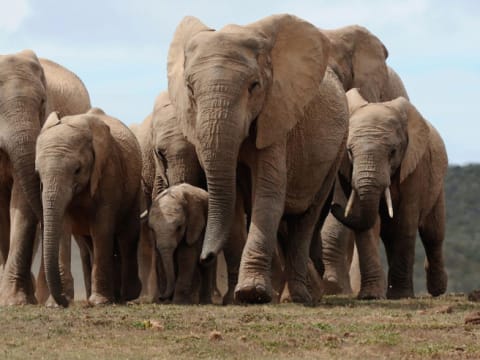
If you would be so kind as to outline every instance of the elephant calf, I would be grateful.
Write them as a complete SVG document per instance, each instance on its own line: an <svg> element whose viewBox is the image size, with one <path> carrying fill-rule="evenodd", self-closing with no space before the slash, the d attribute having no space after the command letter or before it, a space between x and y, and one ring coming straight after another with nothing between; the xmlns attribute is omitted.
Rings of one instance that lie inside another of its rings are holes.
<svg viewBox="0 0 480 360"><path fill-rule="evenodd" d="M204 190L186 183L182 183L169 188L158 195L153 201L148 218L148 223L159 251L166 276L167 283L164 293L159 296L163 300L172 299L173 303L181 304L192 303L211 303L215 272L214 265L206 267L199 265L199 259L202 248L208 210L208 194Z"/></svg>
<svg viewBox="0 0 480 360"><path fill-rule="evenodd" d="M47 283L53 298L60 305L67 306L68 302L63 293L59 269L59 240L67 232L85 238L92 253L91 294L88 301L93 305L109 303L117 299L130 300L138 297L141 287L138 275L137 250L140 222L138 215L139 207L141 164L141 156L139 146L133 133L118 120L108 116L100 109L95 108L82 115L68 116L59 119L56 112L51 113L43 127L37 141L35 166L42 185L44 258ZM114 294L115 289L119 289L121 294Z"/></svg>
<svg viewBox="0 0 480 360"><path fill-rule="evenodd" d="M385 246L389 268L387 298L395 299L414 296L413 285L413 272L415 241L418 230L426 253L425 266L428 292L435 297L446 292L447 282L442 247L444 238L445 224L444 180L448 164L446 150L440 135L421 115L409 101L402 97L386 102L368 103L355 88L347 93L350 116L347 150L351 165L349 174L340 172L340 176L352 189L345 209L335 204L332 208L333 215L344 224L355 230L362 279L359 298L380 298L384 294L379 290L384 289L384 278L375 241L374 229L380 216L380 235Z"/></svg>

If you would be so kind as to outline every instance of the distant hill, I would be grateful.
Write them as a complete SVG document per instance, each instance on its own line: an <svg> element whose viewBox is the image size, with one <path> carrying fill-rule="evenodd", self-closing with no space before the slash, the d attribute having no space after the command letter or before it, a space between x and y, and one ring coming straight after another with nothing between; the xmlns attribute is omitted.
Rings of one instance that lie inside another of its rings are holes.
<svg viewBox="0 0 480 360"><path fill-rule="evenodd" d="M467 292L475 288L480 288L480 163L466 166L449 166L445 187L447 211L446 237L444 247L444 251L449 279L448 292ZM425 274L423 269L424 253L421 241L417 241L417 245L415 269L415 283L416 293L426 292L425 281Z"/></svg>

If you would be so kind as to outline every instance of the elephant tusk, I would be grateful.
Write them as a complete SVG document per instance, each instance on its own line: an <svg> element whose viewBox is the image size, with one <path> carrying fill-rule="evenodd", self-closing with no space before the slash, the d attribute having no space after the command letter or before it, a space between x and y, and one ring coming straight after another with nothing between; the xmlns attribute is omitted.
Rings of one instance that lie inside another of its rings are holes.
<svg viewBox="0 0 480 360"><path fill-rule="evenodd" d="M148 215L148 210L146 210L140 215L140 219L142 220L146 219L146 218Z"/></svg>
<svg viewBox="0 0 480 360"><path fill-rule="evenodd" d="M355 196L355 191L353 188L352 190L346 206L344 215L346 218L350 214L353 204Z"/></svg>
<svg viewBox="0 0 480 360"><path fill-rule="evenodd" d="M388 186L385 190L385 197L388 209L388 213L391 219L392 217L393 219L393 209L391 195L389 187Z"/></svg>

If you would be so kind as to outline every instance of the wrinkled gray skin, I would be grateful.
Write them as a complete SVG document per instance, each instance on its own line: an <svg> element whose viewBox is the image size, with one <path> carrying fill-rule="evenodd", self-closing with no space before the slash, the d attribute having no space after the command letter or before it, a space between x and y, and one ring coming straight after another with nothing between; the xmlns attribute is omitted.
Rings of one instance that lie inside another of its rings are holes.
<svg viewBox="0 0 480 360"><path fill-rule="evenodd" d="M43 220L44 226L43 237L46 280L52 296L60 306L69 306L60 280L59 261L59 243L64 233L63 228L68 227L73 235L78 235L86 239L93 255L92 266L90 303L94 305L110 303L116 300L131 300L137 298L142 287L138 278L138 268L136 254L140 227L139 212L141 169L141 157L139 145L133 133L118 120L108 116L100 109L94 108L85 114L64 117L60 120L54 111L48 118L38 138L37 145L35 166L42 184ZM120 289L119 294L115 294L116 289Z"/></svg>
<svg viewBox="0 0 480 360"><path fill-rule="evenodd" d="M434 296L442 295L446 291L447 281L442 250L445 223L444 183L448 162L445 148L442 140L437 131L426 121L409 101L402 97L387 102L368 103L355 88L347 93L351 115L347 150L352 167L350 184L352 191L350 197L353 201L352 211L347 215L343 206L332 205L332 212L338 220L355 230L362 276L362 290L358 296L365 298L370 293L361 293L365 289L369 289L374 294L380 290L374 287L384 285L379 281L365 282L363 274L369 272L381 278L382 272L378 251L372 251L375 247L375 227L380 213L380 234L385 246L389 266L387 298L395 299L414 296L413 287L413 270L415 241L418 230L426 252L425 268L427 277L427 290ZM387 212L388 199L390 190L393 207ZM348 177L350 173L344 174L340 173L340 177Z"/></svg>
<svg viewBox="0 0 480 360"><path fill-rule="evenodd" d="M171 300L176 304L188 304L199 303L208 304L212 302L212 293L214 282L215 269L211 266L207 267L200 266L199 262L200 254L202 248L208 210L208 195L206 191L185 183L170 187L155 198L149 212L148 223L155 241L157 249L161 256L163 268L166 278L166 287L160 296L160 300Z"/></svg>
<svg viewBox="0 0 480 360"><path fill-rule="evenodd" d="M326 70L329 47L328 40L312 25L288 14L268 17L246 26L229 25L218 31L213 31L195 18L187 17L178 26L170 47L168 61L169 93L184 134L194 145L206 175L209 195L209 211L205 238L201 258L202 263L213 261L226 242L234 219L235 191L236 184L251 186L252 212L248 237L243 253L235 295L238 300L251 303L268 302L272 299L271 264L277 240L277 232L281 218L285 213L288 226L288 238L285 245L285 267L289 290L294 302L310 303L312 299L305 285L310 242L322 208L330 191L344 151L347 131L348 115L343 90L332 72ZM239 163L248 168L250 176L237 176Z"/></svg>
<svg viewBox="0 0 480 360"><path fill-rule="evenodd" d="M329 39L332 45L329 60L329 65L334 71L342 83L345 92L355 87L367 101L376 102L392 100L400 96L408 99L408 95L400 78L386 63L388 52L382 41L365 28L357 25L353 25L331 30L321 30ZM358 279L362 278L364 284L376 284L362 289L361 283L354 282L350 283L349 270L352 262L353 244L360 241L351 230L341 224L333 215L329 214L321 231L323 258L325 269L324 277L327 294L351 293L353 288L356 293L368 298L383 297L385 292L383 278L374 271L366 271L360 276L358 267L351 268L353 278ZM334 201L338 203L347 202L338 180L335 189ZM350 170L350 165L346 156L342 162L345 174ZM377 246L370 251L378 252L380 240L376 235Z"/></svg>
<svg viewBox="0 0 480 360"><path fill-rule="evenodd" d="M172 106L167 92L163 92L156 99L153 114L145 119L143 123L134 129L142 150L143 167L142 172L142 181L144 192L144 205L141 209L149 209L153 199L165 189L176 184L187 183L200 188L206 189L206 184L204 172L200 165L194 146L186 140L181 131L174 107ZM229 239L224 250L227 264L228 280L228 290L223 299L223 304L233 303L233 293L237 280L241 254L246 237L244 210L243 203L239 201L236 205L236 220L232 227ZM142 294L151 300L156 300L165 287L164 272L157 268L162 260L156 258L156 253L152 249L153 240L149 240L150 232L146 224L142 224L142 232L140 248L141 257L140 264L140 270L142 281L148 284L148 289L142 290Z"/></svg>
<svg viewBox="0 0 480 360"><path fill-rule="evenodd" d="M41 127L50 111L58 111L62 116L83 113L91 107L88 93L80 79L74 74L57 64L45 59L38 59L32 51L26 50L19 53L10 55L0 55L0 204L0 267L5 264L3 275L0 281L0 305L20 305L36 302L30 269L33 255L35 233L38 220L42 218L42 207L40 199L40 185L35 172L35 143Z"/></svg>

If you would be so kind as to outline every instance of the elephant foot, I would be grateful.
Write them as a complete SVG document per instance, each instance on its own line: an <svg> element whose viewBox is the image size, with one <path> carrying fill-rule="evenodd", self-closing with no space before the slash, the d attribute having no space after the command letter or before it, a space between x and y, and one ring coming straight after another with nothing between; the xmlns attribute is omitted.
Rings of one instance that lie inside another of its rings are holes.
<svg viewBox="0 0 480 360"><path fill-rule="evenodd" d="M92 293L89 298L88 301L91 305L95 306L102 305L107 305L113 303L112 299L109 298L97 293Z"/></svg>
<svg viewBox="0 0 480 360"><path fill-rule="evenodd" d="M385 293L384 289L361 289L358 295L357 294L357 299L362 300L376 300L385 299Z"/></svg>
<svg viewBox="0 0 480 360"><path fill-rule="evenodd" d="M58 304L57 303L51 295L49 295L49 296L45 303L45 306L49 308L56 308L63 307ZM67 299L67 306L73 302L73 298L69 295L65 295L66 301Z"/></svg>
<svg viewBox="0 0 480 360"><path fill-rule="evenodd" d="M410 298L414 298L414 292L412 288L395 288L391 286L390 285L387 291L387 299L397 300L399 299Z"/></svg>
<svg viewBox="0 0 480 360"><path fill-rule="evenodd" d="M234 298L239 301L243 303L269 303L272 299L272 290L270 281L263 276L257 276L259 275L251 277L245 277L243 281L239 282L236 287L235 292Z"/></svg>
<svg viewBox="0 0 480 360"><path fill-rule="evenodd" d="M238 301L235 300L235 295L234 291L229 289L225 295L223 297L222 301L222 305L225 305L238 304Z"/></svg>
<svg viewBox="0 0 480 360"><path fill-rule="evenodd" d="M291 302L309 305L313 305L313 299L310 292L307 287L306 284L300 281L292 280L288 280L287 284ZM283 294L282 297L283 299Z"/></svg>
<svg viewBox="0 0 480 360"><path fill-rule="evenodd" d="M335 295L342 294L343 292L343 290L339 284L336 280L326 279L325 278L323 282L324 286L324 290L326 295Z"/></svg>
<svg viewBox="0 0 480 360"><path fill-rule="evenodd" d="M443 269L435 272L428 269L426 273L427 277L427 289L429 293L434 297L440 296L446 292L447 287L448 277L446 273Z"/></svg>
<svg viewBox="0 0 480 360"><path fill-rule="evenodd" d="M16 306L32 304L37 304L37 300L34 294L33 285L29 287L31 291L26 291L23 289L17 287L14 283L9 283L4 277L4 281L0 288L0 306Z"/></svg>
<svg viewBox="0 0 480 360"><path fill-rule="evenodd" d="M137 277L134 281L130 283L128 282L123 291L122 298L122 300L127 301L131 301L137 299L140 295L142 289L142 285L140 279Z"/></svg>

